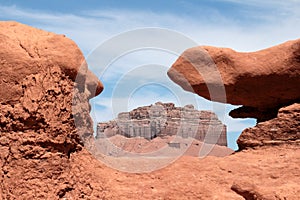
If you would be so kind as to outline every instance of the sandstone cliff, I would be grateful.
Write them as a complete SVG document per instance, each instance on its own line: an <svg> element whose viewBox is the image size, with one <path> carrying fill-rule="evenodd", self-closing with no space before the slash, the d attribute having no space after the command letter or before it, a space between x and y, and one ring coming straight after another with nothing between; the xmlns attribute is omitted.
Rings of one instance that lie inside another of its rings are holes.
<svg viewBox="0 0 300 200"><path fill-rule="evenodd" d="M156 137L160 137L176 135L185 138L191 137L197 140L220 145L227 146L226 127L217 117L215 113L208 111L201 111L195 110L193 105L187 105L183 107L177 107L172 103L164 103L158 102L153 105L140 107L132 111L119 114L117 119L108 122L98 123L97 137L110 137L117 134L126 136L127 137L142 137L148 139L152 139Z"/></svg>

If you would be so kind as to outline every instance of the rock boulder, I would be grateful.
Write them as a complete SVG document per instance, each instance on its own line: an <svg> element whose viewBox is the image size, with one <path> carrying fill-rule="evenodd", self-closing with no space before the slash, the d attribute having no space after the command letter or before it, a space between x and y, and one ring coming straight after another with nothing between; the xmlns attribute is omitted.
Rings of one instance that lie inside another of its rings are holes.
<svg viewBox="0 0 300 200"><path fill-rule="evenodd" d="M300 39L291 41L266 49L255 52L247 53L240 53L228 48L220 48L204 46L191 48L185 51L172 66L168 72L169 77L176 83L180 85L185 89L193 92L207 99L235 105L244 105L229 114L236 118L248 118L246 117L256 118L260 121L265 121L275 117L279 108L295 103L299 102L300 98ZM208 87L221 90L223 86L226 92L226 98L221 98L215 97L209 93ZM216 81L215 74L218 70L222 81Z"/></svg>

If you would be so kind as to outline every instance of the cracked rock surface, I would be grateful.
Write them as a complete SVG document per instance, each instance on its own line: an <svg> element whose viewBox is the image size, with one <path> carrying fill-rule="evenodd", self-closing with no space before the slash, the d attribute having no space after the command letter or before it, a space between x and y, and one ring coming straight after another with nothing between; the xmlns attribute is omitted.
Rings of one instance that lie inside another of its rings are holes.
<svg viewBox="0 0 300 200"><path fill-rule="evenodd" d="M85 66L81 72L78 67L84 63L84 59L77 46L70 40L63 36L56 35L14 22L0 22L0 89L0 199L93 199L216 199L231 199L235 200L247 199L298 200L300 192L299 182L300 178L300 147L294 143L282 143L277 145L248 148L224 158L207 157L203 159L187 156L183 157L166 167L154 172L143 174L131 174L118 171L107 167L92 156L83 145L84 140L90 141L92 131L88 100L92 97L100 93L103 88L99 80ZM297 104L289 108L285 108L279 112L278 117L292 117L294 112L298 108ZM73 82L76 78L75 73L79 74L79 81ZM297 130L296 126L291 130Z"/></svg>
<svg viewBox="0 0 300 200"><path fill-rule="evenodd" d="M270 146L278 145L286 143L287 144L294 144L298 146L300 145L300 104L296 103L295 104L282 108L278 112L277 117L268 121L263 122L259 123L254 127L245 129L242 133L237 142L239 146L239 149L250 148L248 147Z"/></svg>
<svg viewBox="0 0 300 200"><path fill-rule="evenodd" d="M47 32L14 22L0 22L0 42L1 46L0 53L0 103L0 164L1 168L0 189L2 199L56 199L69 195L76 197L93 196L94 189L90 181L92 177L85 171L74 164L73 154L87 154L82 144L82 138L88 138L92 133L92 123L89 113L88 99L100 93L103 88L101 83L87 68L83 55L74 42L61 35ZM81 123L79 130L75 126L75 122ZM79 81L74 83L76 76Z"/></svg>

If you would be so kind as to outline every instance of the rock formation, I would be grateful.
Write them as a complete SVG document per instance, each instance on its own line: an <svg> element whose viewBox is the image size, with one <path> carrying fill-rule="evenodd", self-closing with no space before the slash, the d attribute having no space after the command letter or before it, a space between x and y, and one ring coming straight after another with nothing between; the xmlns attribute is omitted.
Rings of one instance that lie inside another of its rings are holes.
<svg viewBox="0 0 300 200"><path fill-rule="evenodd" d="M152 139L156 137L160 137L176 135L186 138L191 137L200 141L204 141L207 143L217 144L223 146L227 146L226 127L217 117L213 112L207 111L201 111L195 110L193 105L187 105L183 107L177 107L172 103L164 103L158 102L153 105L141 107L128 112L118 114L118 118L109 122L98 123L97 130L97 138L110 137L119 134L128 137L142 137L148 139Z"/></svg>
<svg viewBox="0 0 300 200"><path fill-rule="evenodd" d="M209 157L202 159L185 156L163 169L147 174L130 174L119 172L101 176L101 178L109 177L109 182L106 189L110 191L104 196L108 199L200 199L209 200L209 199L252 200L298 200L300 196L299 177L300 147L289 145L282 145L275 148L263 147L256 149L249 149L223 158ZM100 178L100 169L97 173Z"/></svg>
<svg viewBox="0 0 300 200"><path fill-rule="evenodd" d="M244 105L229 114L236 118L257 118L259 122L268 120L276 117L278 109L300 101L300 40L290 41L280 45L256 52L248 53L242 53L226 48L220 48L204 46L191 48L185 51L172 66L168 73L169 77L176 83L180 85L185 89L193 92L207 99L235 105ZM226 93L226 98L220 98L211 96L208 87L221 90L224 85ZM223 82L218 81L215 77L209 78L212 74L216 73L215 68L219 73Z"/></svg>
<svg viewBox="0 0 300 200"><path fill-rule="evenodd" d="M224 158L208 157L202 159L186 156L164 168L157 171L145 174L131 174L118 171L105 166L93 157L82 144L84 140L93 139L89 111L88 99L102 91L101 83L84 66L76 82L76 73L84 58L75 44L65 37L39 30L14 22L0 22L0 41L1 45L0 54L0 91L1 95L0 114L0 199L89 199L93 200L104 199L243 199L288 199L296 200L300 198L299 176L300 150L293 135L297 130L297 126L294 122L299 119L299 107L297 103L280 110L277 117L270 124L266 122L258 124L257 129L265 133L266 137L259 135L241 138L242 146L250 146L248 139L264 145L263 141L273 139L267 130L273 124L277 124L270 131L283 127L286 131L277 134L281 137L289 138L289 142L277 145L266 145L259 148L249 148ZM130 163L130 159L120 158Z"/></svg>
<svg viewBox="0 0 300 200"><path fill-rule="evenodd" d="M0 22L0 42L1 46L0 53L0 125L0 164L1 168L0 187L1 199L58 199L69 195L76 197L93 196L93 189L90 183L91 178L88 173L79 169L74 164L77 160L73 155L89 154L83 148L82 140L92 136L92 123L89 113L88 99L100 93L103 88L100 82L87 68L84 57L75 43L62 35L57 35L14 22ZM77 130L75 123L81 123ZM74 82L77 76L78 81Z"/></svg>
<svg viewBox="0 0 300 200"><path fill-rule="evenodd" d="M276 118L260 123L256 126L252 128L249 128L243 131L237 142L239 146L239 149L243 149L249 147L253 147L266 145L270 146L274 145L287 144L296 144L300 145L300 104L295 103L295 104L285 107L280 109Z"/></svg>
<svg viewBox="0 0 300 200"><path fill-rule="evenodd" d="M292 143L299 144L300 140L299 129L299 121L300 81L300 39L296 40L290 41L280 45L253 53L239 53L230 49L210 47L197 47L187 50L183 54L173 65L168 74L172 80L186 88L208 99L211 99L203 77L198 73L203 69L207 69L214 70L211 62L204 62L211 58L220 74L222 78L226 92L226 99L227 103L244 106L230 112L231 116L240 118L249 117L257 118L259 123L256 127L245 130L237 141L239 146L240 150L249 147L287 143ZM214 85L215 88L222 87L218 81L210 80L208 85ZM191 88L186 87L190 84Z"/></svg>

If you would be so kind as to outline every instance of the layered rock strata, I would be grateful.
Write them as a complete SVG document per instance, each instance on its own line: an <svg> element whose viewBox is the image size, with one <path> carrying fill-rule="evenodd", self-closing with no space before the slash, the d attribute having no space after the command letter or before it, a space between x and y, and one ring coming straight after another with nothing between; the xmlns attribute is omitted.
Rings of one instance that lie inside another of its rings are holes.
<svg viewBox="0 0 300 200"><path fill-rule="evenodd" d="M257 124L254 128L249 128L243 131L237 142L240 149L244 149L248 147L271 146L285 144L292 144L299 145L300 149L300 104L294 104L280 109L276 118Z"/></svg>
<svg viewBox="0 0 300 200"><path fill-rule="evenodd" d="M177 107L172 103L162 103L158 102L153 105L140 107L129 112L120 113L117 119L108 122L98 123L97 136L98 138L109 137L119 134L128 137L142 137L148 139L152 139L156 137L160 137L176 135L185 138L191 137L200 141L204 141L207 143L216 144L224 146L227 146L226 126L221 122L213 112L207 111L196 111L192 105L187 105L183 107Z"/></svg>

